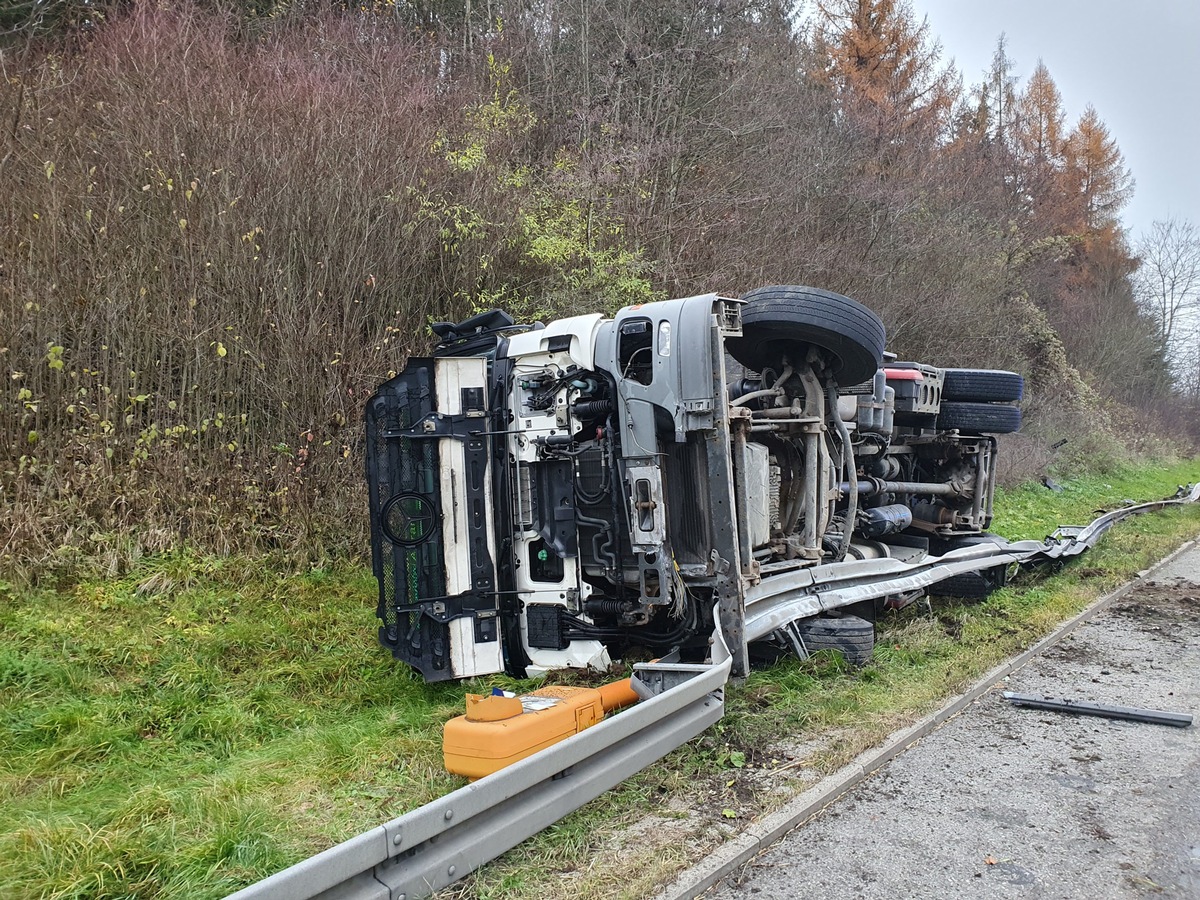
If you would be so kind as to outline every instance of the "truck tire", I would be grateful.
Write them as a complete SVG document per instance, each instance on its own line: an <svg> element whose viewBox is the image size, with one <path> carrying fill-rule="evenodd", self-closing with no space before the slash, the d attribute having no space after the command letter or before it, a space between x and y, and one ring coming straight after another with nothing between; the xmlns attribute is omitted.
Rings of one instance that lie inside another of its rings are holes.
<svg viewBox="0 0 1200 900"><path fill-rule="evenodd" d="M798 345L812 345L828 352L833 373L841 385L858 384L872 377L881 364L885 342L884 326L876 315L858 302L838 294L805 286L769 286L750 291L741 298L745 303L741 313L743 336L726 341L728 353L737 361L758 373L767 368L778 368L783 354L793 350Z"/></svg>
<svg viewBox="0 0 1200 900"><path fill-rule="evenodd" d="M949 368L944 370L944 380L942 395L945 400L962 401L1000 402L1020 401L1023 397L1024 380L1022 376L1016 373L1000 370L962 369Z"/></svg>
<svg viewBox="0 0 1200 900"><path fill-rule="evenodd" d="M964 402L942 401L937 419L937 427L939 431L957 430L968 433L1008 434L1018 431L1021 425L1021 412L1019 407L978 402Z"/></svg>
<svg viewBox="0 0 1200 900"><path fill-rule="evenodd" d="M874 624L864 618L848 615L815 617L797 621L795 626L810 654L825 650L840 651L849 665L859 667L866 665L871 659L874 642Z"/></svg>
<svg viewBox="0 0 1200 900"><path fill-rule="evenodd" d="M936 596L972 600L980 600L985 599L998 588L985 572L970 572L952 576L930 587L929 592Z"/></svg>
<svg viewBox="0 0 1200 900"><path fill-rule="evenodd" d="M975 572L968 572L952 576L937 583L928 589L929 593L938 596L977 600L985 599L1008 582L1009 564L1006 563L981 569ZM961 547L996 543L988 533L978 535L967 535L945 540L937 549L939 556L947 551Z"/></svg>

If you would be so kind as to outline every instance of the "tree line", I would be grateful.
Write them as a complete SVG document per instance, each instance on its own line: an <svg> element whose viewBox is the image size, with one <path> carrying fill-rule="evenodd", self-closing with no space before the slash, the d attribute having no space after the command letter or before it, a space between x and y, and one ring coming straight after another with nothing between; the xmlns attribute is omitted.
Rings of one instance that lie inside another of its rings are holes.
<svg viewBox="0 0 1200 900"><path fill-rule="evenodd" d="M892 351L933 363L1014 368L1031 380L1028 426L1008 453L1025 476L1052 465L1101 467L1186 433L1189 382L1180 366L1189 293L1156 295L1118 220L1134 184L1115 140L1093 108L1069 123L1048 67L1039 61L1023 80L1001 37L989 74L973 85L943 61L934 35L903 0L823 0L806 14L791 0L555 0L347 3L312 0L149 4L123 0L29 0L5 12L0 78L0 425L0 492L14 513L0 542L9 561L113 557L176 546L182 539L213 551L280 548L299 558L363 552L360 408L375 385L430 345L428 324L499 305L529 319L716 290L733 295L766 283L808 283L852 295L884 317Z"/></svg>

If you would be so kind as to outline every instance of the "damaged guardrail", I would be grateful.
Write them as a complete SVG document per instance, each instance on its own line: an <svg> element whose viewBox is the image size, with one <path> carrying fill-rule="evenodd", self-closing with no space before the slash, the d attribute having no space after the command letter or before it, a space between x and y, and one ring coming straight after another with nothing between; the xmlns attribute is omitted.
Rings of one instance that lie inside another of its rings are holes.
<svg viewBox="0 0 1200 900"><path fill-rule="evenodd" d="M234 893L227 900L418 900L456 881L545 828L704 731L724 714L724 689L732 663L718 627L714 635L712 664L647 663L634 666L633 685L644 700L627 710L512 765ZM1013 563L1025 565L1069 559L1094 546L1107 530L1126 517L1200 500L1199 484L1172 499L1128 506L1105 514L1083 527L1061 527L1044 541L1003 541L966 547L912 564L898 559L878 559L814 567L771 579L747 591L744 630L749 641L760 639L793 620L870 599L926 588L955 575Z"/></svg>
<svg viewBox="0 0 1200 900"><path fill-rule="evenodd" d="M1032 555L1048 560L1064 559L1077 555L1094 546L1103 535L1116 523L1128 517L1172 506L1200 502L1200 483L1194 485L1181 487L1174 498L1147 503L1130 505L1101 515L1086 526L1080 527L1066 526L1058 528L1046 541L1043 549Z"/></svg>
<svg viewBox="0 0 1200 900"><path fill-rule="evenodd" d="M1180 490L1174 498L1127 506L1102 515L1086 526L1062 526L1044 541L1009 542L997 536L992 543L959 548L939 557L928 557L916 563L890 558L834 563L776 576L746 590L745 632L747 641L760 640L792 621L865 601L930 587L955 575L1008 564L1030 565L1069 559L1094 546L1113 525L1125 518L1173 506L1200 501L1200 484Z"/></svg>
<svg viewBox="0 0 1200 900"><path fill-rule="evenodd" d="M416 900L454 882L588 802L707 729L724 715L723 688L728 678L731 658L718 633L713 645L713 662L709 666L654 663L636 665L632 681L643 701L563 741L387 823L348 840L231 895L232 900Z"/></svg>

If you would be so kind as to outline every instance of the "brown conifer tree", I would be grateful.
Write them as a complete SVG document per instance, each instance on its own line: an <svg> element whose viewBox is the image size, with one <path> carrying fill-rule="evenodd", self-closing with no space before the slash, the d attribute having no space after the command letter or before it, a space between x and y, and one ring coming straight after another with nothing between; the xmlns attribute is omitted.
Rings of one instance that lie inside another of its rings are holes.
<svg viewBox="0 0 1200 900"><path fill-rule="evenodd" d="M1134 180L1115 141L1093 107L1089 105L1065 142L1066 170L1067 182L1080 206L1083 227L1089 231L1096 232L1117 227L1119 214L1132 195Z"/></svg>
<svg viewBox="0 0 1200 900"><path fill-rule="evenodd" d="M1057 165L1061 160L1063 138L1062 134L1065 120L1061 95L1045 64L1040 59L1017 103L1016 149L1026 161L1038 167Z"/></svg>
<svg viewBox="0 0 1200 900"><path fill-rule="evenodd" d="M936 138L942 130L960 87L954 67L940 67L941 46L931 36L927 21L916 21L907 0L821 0L814 38L818 50L828 59L827 67L816 75L835 89L845 113L875 141L880 150L901 140L910 142Z"/></svg>

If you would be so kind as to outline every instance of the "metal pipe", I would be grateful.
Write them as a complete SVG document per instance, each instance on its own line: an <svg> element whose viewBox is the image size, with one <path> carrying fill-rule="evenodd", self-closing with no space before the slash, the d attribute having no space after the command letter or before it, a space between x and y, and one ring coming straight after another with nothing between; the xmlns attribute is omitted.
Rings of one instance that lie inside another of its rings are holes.
<svg viewBox="0 0 1200 900"><path fill-rule="evenodd" d="M887 493L894 493L949 496L961 495L961 489L949 483L932 483L888 481L877 479L857 480L856 487L858 493L869 496ZM850 482L842 482L840 487L843 492L848 492L851 488Z"/></svg>
<svg viewBox="0 0 1200 900"><path fill-rule="evenodd" d="M816 531L817 521L816 506L818 463L817 443L819 436L813 432L803 436L804 456L804 472L802 484L802 493L800 514L803 520L801 535L801 543L805 549L815 548L817 544Z"/></svg>
<svg viewBox="0 0 1200 900"><path fill-rule="evenodd" d="M803 487L803 511L804 523L801 535L801 542L805 550L820 550L820 530L819 509L823 501L823 494L818 483L819 474L825 470L821 465L822 434L814 430L803 435L805 469ZM819 382L811 366L807 364L799 374L805 393L804 416L824 421L823 396Z"/></svg>
<svg viewBox="0 0 1200 900"><path fill-rule="evenodd" d="M783 384L793 375L793 368L787 364L772 387L749 392L730 402L730 406L740 406L753 399L767 396L784 397Z"/></svg>
<svg viewBox="0 0 1200 900"><path fill-rule="evenodd" d="M857 516L859 490L850 435L846 424L838 413L837 404L837 390L834 384L830 383L827 388L827 397L831 416L842 441L842 465L844 476L849 479L849 497L838 555L838 559L844 559L848 551Z"/></svg>
<svg viewBox="0 0 1200 900"><path fill-rule="evenodd" d="M782 396L782 391L772 388L767 388L746 393L731 401L729 405L733 407L741 406L752 400L764 397L777 397Z"/></svg>
<svg viewBox="0 0 1200 900"><path fill-rule="evenodd" d="M801 412L800 403L796 402L789 406L771 408L751 411L752 418L756 420L766 419L773 420L785 420L789 422L814 422L818 421L817 417L811 416L806 412Z"/></svg>
<svg viewBox="0 0 1200 900"><path fill-rule="evenodd" d="M1002 697L1017 706L1053 711L1153 724L1159 724L1177 727L1189 727L1193 721L1193 715L1152 709L1127 707L1115 705L1094 703L1080 700L1051 698L1004 691Z"/></svg>

